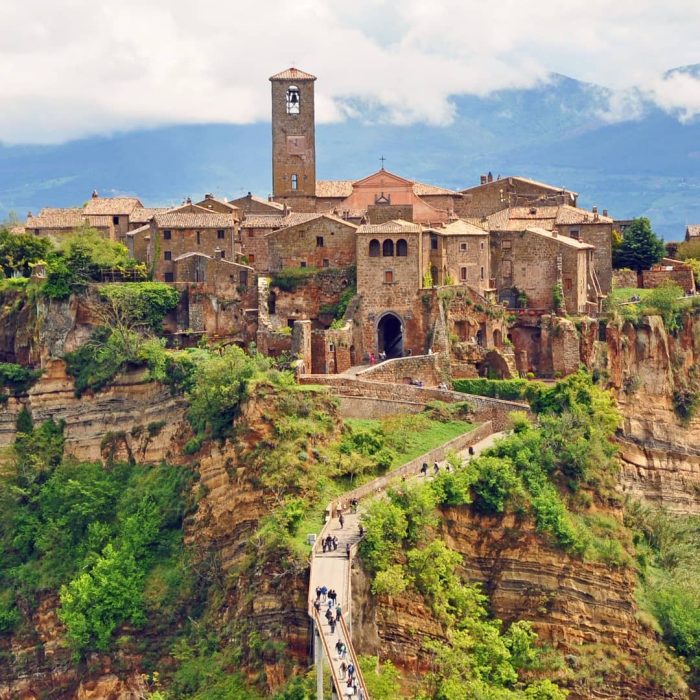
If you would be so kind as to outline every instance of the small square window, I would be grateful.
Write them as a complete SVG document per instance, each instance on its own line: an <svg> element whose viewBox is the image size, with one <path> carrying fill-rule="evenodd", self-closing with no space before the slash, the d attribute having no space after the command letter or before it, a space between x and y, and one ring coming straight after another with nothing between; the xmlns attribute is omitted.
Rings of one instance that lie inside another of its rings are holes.
<svg viewBox="0 0 700 700"><path fill-rule="evenodd" d="M323 236L317 236L316 239L316 247L324 247L324 240Z"/></svg>
<svg viewBox="0 0 700 700"><path fill-rule="evenodd" d="M393 271L391 270L386 270L384 273L384 282L388 284L393 283L394 279Z"/></svg>
<svg viewBox="0 0 700 700"><path fill-rule="evenodd" d="M225 239L225 230L218 230L217 233L217 239L221 240Z"/></svg>
<svg viewBox="0 0 700 700"><path fill-rule="evenodd" d="M302 268L306 268L307 266L307 265L306 261L301 261L300 263L300 267Z"/></svg>
<svg viewBox="0 0 700 700"><path fill-rule="evenodd" d="M512 246L512 244L511 240L503 240L502 243L502 250L511 250Z"/></svg>
<svg viewBox="0 0 700 700"><path fill-rule="evenodd" d="M575 238L573 239L579 240L580 238L580 233L579 229L571 229L570 232L570 237Z"/></svg>
<svg viewBox="0 0 700 700"><path fill-rule="evenodd" d="M461 244L460 242L460 251L462 252L466 252L468 248L468 246L466 242L462 242Z"/></svg>
<svg viewBox="0 0 700 700"><path fill-rule="evenodd" d="M323 267L326 268L330 267L330 260L328 259L323 259Z"/></svg>
<svg viewBox="0 0 700 700"><path fill-rule="evenodd" d="M172 283L174 280L174 276L173 272L165 272L164 275L164 281Z"/></svg>
<svg viewBox="0 0 700 700"><path fill-rule="evenodd" d="M116 215L112 217L112 221L114 225L119 225L119 216Z"/></svg>
<svg viewBox="0 0 700 700"><path fill-rule="evenodd" d="M172 236L172 234L171 230L164 230L163 232L163 236L164 240L171 240Z"/></svg>
<svg viewBox="0 0 700 700"><path fill-rule="evenodd" d="M172 252L170 251L164 251L164 260L168 261L172 260Z"/></svg>
<svg viewBox="0 0 700 700"><path fill-rule="evenodd" d="M254 263L255 261L255 255L251 253L247 255L249 263Z"/></svg>

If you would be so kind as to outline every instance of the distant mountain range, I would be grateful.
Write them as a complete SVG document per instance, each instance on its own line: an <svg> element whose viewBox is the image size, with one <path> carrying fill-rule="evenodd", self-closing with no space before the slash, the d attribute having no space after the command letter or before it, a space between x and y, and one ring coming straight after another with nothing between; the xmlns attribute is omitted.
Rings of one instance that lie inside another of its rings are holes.
<svg viewBox="0 0 700 700"><path fill-rule="evenodd" d="M578 191L580 206L606 208L617 219L648 215L657 231L668 240L680 239L687 223L700 223L700 118L685 124L634 94L628 120L612 123L606 113L610 98L617 97L609 89L554 75L548 84L532 89L500 91L487 97L454 96L456 116L451 125L440 127L422 125L398 126L383 122L381 113L365 111L361 118L317 127L317 167L319 179L358 179L380 168L379 156L385 156L387 169L409 178L457 189L477 184L481 173L526 176ZM250 191L263 195L270 193L270 124L234 125L213 124L166 127L74 141L55 146L0 146L0 219L13 210L20 219L44 206L69 206L84 203L94 188L104 195L137 194L146 205L175 204L187 196L199 197L207 191L232 198ZM700 65L675 70L699 74Z"/></svg>

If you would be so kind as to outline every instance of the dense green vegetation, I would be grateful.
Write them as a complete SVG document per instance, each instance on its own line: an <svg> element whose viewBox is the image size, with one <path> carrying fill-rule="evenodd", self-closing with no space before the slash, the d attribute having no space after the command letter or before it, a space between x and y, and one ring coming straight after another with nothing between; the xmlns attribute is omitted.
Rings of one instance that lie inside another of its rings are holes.
<svg viewBox="0 0 700 700"><path fill-rule="evenodd" d="M505 400L529 400L544 388L543 383L529 381L525 379L498 380L482 378L475 378L471 379L457 379L453 381L453 390L475 395L485 396Z"/></svg>
<svg viewBox="0 0 700 700"><path fill-rule="evenodd" d="M613 250L613 267L618 268L629 268L638 272L649 268L660 260L666 252L662 239L653 232L649 218L641 217L633 220L623 233L622 240L618 242L614 241Z"/></svg>
<svg viewBox="0 0 700 700"><path fill-rule="evenodd" d="M287 292L291 292L295 290L300 286L304 285L308 280L319 272L318 268L308 267L295 267L293 268L285 268L273 274L271 278L271 287L275 287Z"/></svg>
<svg viewBox="0 0 700 700"><path fill-rule="evenodd" d="M139 627L150 613L170 615L186 599L188 583L184 574L181 521L187 509L187 493L192 480L191 471L166 465L148 468L122 464L109 465L81 464L62 460L64 426L48 421L35 428L26 412L19 416L14 468L2 476L0 492L0 587L4 590L0 607L0 627L6 631L21 623L20 610L26 613L36 607L42 594L60 590L59 618L66 624L66 637L77 658L89 649L106 649L116 628L127 620ZM154 588L151 576L157 576L158 585Z"/></svg>
<svg viewBox="0 0 700 700"><path fill-rule="evenodd" d="M38 380L41 375L41 370L33 370L14 363L0 363L0 404L4 403L10 395L15 396L19 395L25 392Z"/></svg>
<svg viewBox="0 0 700 700"><path fill-rule="evenodd" d="M654 628L661 632L665 640L687 663L691 672L691 683L696 686L700 681L700 561L697 554L700 541L700 517L675 515L638 503L632 502L627 504L625 522L634 532L640 578L639 603Z"/></svg>

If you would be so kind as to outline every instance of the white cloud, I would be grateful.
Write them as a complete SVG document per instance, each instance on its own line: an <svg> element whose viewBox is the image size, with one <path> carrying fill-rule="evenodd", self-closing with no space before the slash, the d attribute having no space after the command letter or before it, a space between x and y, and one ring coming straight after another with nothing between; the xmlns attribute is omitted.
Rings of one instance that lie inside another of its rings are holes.
<svg viewBox="0 0 700 700"><path fill-rule="evenodd" d="M293 63L318 75L318 121L335 121L357 113L362 102L382 110L385 119L401 125L419 121L435 125L448 124L455 114L451 96L465 93L483 95L499 89L532 86L546 80L551 71L612 87L610 104L601 106L601 117L614 121L641 108L638 89L684 119L700 112L700 87L692 76L659 78L665 69L699 60L700 4L695 0L674 0L672 6L653 0L506 0L494 4L480 0L355 0L351 3L332 0L259 0L253 4L239 0L168 0L76 0L48 3L44 0L0 0L0 82L3 92L0 127L0 142L56 142L87 135L160 124L219 122L246 123L269 119L269 75Z"/></svg>

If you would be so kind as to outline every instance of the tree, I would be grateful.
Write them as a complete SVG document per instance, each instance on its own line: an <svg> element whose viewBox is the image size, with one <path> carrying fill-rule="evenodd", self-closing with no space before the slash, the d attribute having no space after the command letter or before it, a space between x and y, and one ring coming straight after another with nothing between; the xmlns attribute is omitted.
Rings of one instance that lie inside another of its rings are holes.
<svg viewBox="0 0 700 700"><path fill-rule="evenodd" d="M653 232L649 219L645 217L639 217L632 222L624 232L622 241L613 254L613 264L615 268L629 268L635 270L639 273L657 263L665 255L665 249L662 239Z"/></svg>
<svg viewBox="0 0 700 700"><path fill-rule="evenodd" d="M0 227L0 266L5 276L10 276L17 271L23 276L28 277L31 272L30 265L47 258L52 248L49 240L25 234L14 234Z"/></svg>

